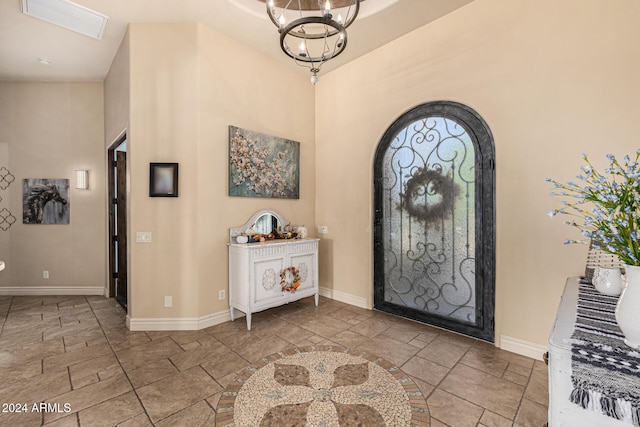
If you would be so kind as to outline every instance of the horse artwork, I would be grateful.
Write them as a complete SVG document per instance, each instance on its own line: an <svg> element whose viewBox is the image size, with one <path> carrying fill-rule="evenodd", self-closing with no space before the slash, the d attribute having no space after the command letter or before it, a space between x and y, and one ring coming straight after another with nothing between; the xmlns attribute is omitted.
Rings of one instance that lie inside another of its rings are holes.
<svg viewBox="0 0 640 427"><path fill-rule="evenodd" d="M69 212L69 179L23 179L23 224L69 224L70 215Z"/></svg>

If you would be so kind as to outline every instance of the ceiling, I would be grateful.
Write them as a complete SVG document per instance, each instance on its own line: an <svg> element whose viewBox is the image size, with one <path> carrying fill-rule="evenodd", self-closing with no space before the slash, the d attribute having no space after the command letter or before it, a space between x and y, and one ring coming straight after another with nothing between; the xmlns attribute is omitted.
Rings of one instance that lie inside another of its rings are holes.
<svg viewBox="0 0 640 427"><path fill-rule="evenodd" d="M257 0L73 0L78 4L109 16L104 40L96 40L20 13L20 0L0 0L0 80L49 81L99 81L104 79L129 23L178 22L199 22L251 46L263 53L283 63L289 63L303 73L309 73L305 68L297 67L280 50L277 31L264 12L264 4ZM474 0L367 0L362 2L360 14L349 30L349 45L343 54L323 66L323 74L373 50ZM46 66L38 62L38 58L46 58L52 63Z"/></svg>

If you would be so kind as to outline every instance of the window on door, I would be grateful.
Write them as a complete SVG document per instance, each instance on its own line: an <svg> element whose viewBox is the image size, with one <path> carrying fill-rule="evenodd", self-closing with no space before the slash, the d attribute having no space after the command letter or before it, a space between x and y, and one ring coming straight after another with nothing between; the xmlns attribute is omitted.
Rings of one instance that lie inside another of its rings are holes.
<svg viewBox="0 0 640 427"><path fill-rule="evenodd" d="M439 326L490 341L494 340L495 251L494 246L494 197L495 189L493 140L488 126L476 112L461 104L442 101L422 105L402 115L387 131L379 144L375 160L375 190L374 304L377 309Z"/></svg>

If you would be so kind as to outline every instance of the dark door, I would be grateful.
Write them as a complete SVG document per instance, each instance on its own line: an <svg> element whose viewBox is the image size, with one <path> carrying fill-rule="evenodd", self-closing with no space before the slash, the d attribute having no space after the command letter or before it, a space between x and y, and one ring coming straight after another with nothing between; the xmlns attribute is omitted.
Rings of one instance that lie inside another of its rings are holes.
<svg viewBox="0 0 640 427"><path fill-rule="evenodd" d="M435 102L420 106L404 114L388 129L380 143L375 158L375 181L374 304L375 308L487 340L494 340L494 192L493 142L489 129L477 113L463 105L449 102Z"/></svg>
<svg viewBox="0 0 640 427"><path fill-rule="evenodd" d="M126 152L120 151L116 151L116 190L117 194L116 199L116 247L117 255L116 288L115 299L127 310L127 232L126 209L127 200L126 197Z"/></svg>
<svg viewBox="0 0 640 427"><path fill-rule="evenodd" d="M126 192L126 139L124 136L108 150L109 172L109 221L110 243L109 251L110 293L126 311L128 307L127 264L127 224L126 207L127 203Z"/></svg>

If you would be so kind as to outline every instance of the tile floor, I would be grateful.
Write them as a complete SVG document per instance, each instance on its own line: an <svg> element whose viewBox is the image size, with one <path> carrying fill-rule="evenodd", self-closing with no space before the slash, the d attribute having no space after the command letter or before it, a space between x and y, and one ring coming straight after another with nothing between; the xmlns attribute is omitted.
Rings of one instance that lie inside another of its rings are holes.
<svg viewBox="0 0 640 427"><path fill-rule="evenodd" d="M251 331L247 331L244 318L198 331L164 332L131 332L126 329L123 310L112 300L99 297L0 297L0 426L207 426L214 425L216 406L222 392L237 370L279 350L318 344L338 344L374 353L399 367L413 378L426 396L433 427L498 426L542 427L547 419L548 392L547 369L542 362L497 349L493 345L385 314L362 309L324 298L316 309L311 298L255 314Z"/></svg>

